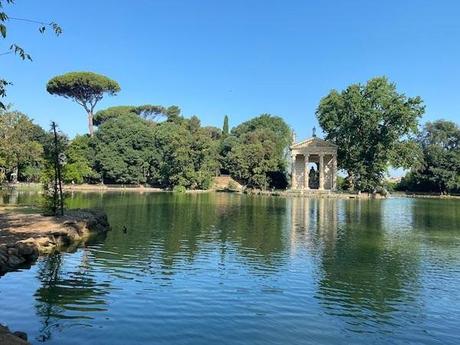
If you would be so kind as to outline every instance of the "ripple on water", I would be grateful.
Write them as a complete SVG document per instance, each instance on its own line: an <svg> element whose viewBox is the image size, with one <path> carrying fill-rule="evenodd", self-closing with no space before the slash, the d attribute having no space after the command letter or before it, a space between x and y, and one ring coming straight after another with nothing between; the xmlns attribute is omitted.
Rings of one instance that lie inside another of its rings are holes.
<svg viewBox="0 0 460 345"><path fill-rule="evenodd" d="M12 328L27 331L34 342L65 345L78 343L123 345L139 343L152 344L349 344L458 344L460 324L460 249L460 207L450 203L440 208L422 200L397 199L382 201L324 200L261 198L209 194L198 196L116 194L95 196L75 194L72 206L79 207L79 202L105 208L114 229L105 240L90 244L74 253L58 254L42 259L30 270L11 274L0 279L0 306L17 305L0 310L0 319L8 319ZM121 224L130 229L127 235L121 232Z"/></svg>

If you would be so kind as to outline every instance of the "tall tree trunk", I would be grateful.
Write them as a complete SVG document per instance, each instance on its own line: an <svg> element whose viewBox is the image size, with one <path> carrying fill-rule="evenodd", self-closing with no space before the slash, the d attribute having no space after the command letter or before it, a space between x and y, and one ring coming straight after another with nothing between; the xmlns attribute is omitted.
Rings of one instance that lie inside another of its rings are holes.
<svg viewBox="0 0 460 345"><path fill-rule="evenodd" d="M94 133L93 124L93 115L92 111L88 111L88 125L89 133L90 137L93 137Z"/></svg>

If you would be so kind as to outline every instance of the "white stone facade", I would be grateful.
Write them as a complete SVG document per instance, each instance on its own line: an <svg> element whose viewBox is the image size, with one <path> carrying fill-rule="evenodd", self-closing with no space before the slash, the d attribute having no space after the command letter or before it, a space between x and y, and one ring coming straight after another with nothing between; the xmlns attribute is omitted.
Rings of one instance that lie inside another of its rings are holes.
<svg viewBox="0 0 460 345"><path fill-rule="evenodd" d="M335 191L337 186L337 146L329 142L315 137L313 137L301 142L293 144L290 148L291 154L291 190L328 190ZM309 166L310 163L314 163L316 169L312 170Z"/></svg>

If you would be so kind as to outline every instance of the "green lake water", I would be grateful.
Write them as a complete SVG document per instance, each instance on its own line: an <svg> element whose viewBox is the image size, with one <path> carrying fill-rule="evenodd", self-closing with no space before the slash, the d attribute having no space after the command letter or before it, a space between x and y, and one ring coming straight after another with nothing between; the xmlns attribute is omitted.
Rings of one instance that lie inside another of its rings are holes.
<svg viewBox="0 0 460 345"><path fill-rule="evenodd" d="M34 344L170 344L460 344L460 201L396 198L385 200L337 200L249 196L219 193L178 195L167 193L75 193L69 201L70 207L99 207L106 211L113 229L105 238L100 238L72 253L64 253L42 258L30 269L9 273L0 278L0 322L7 323L11 329L26 331ZM0 202L28 204L36 200L36 194L0 195ZM123 234L122 226L127 226L128 232Z"/></svg>

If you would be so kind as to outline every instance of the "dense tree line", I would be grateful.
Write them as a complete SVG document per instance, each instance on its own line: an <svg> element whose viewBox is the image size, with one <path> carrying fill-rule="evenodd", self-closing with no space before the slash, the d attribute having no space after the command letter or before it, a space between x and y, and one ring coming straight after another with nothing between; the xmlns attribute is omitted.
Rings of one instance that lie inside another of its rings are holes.
<svg viewBox="0 0 460 345"><path fill-rule="evenodd" d="M72 141L61 135L64 154L63 178L66 183L144 184L166 188L209 189L216 175L227 173L246 187L265 189L274 188L283 189L289 186L288 149L292 139L292 131L281 117L264 114L230 128L228 115L224 117L222 129L210 126L204 127L197 116L183 117L180 107L145 104L140 106L116 106L93 113L94 107L104 94L113 95L121 89L116 82L106 77L87 72L72 72L51 79L46 86L50 93L69 98L84 107L88 116L89 134L76 136ZM447 193L460 192L460 130L457 124L447 121L427 122L420 132L418 123L425 110L421 97L409 97L397 91L396 85L383 77L377 77L364 84L352 84L342 91L333 90L320 101L316 114L327 139L338 145L338 166L347 175L340 186L349 190L374 192L385 187L384 177L390 167L402 167L410 171L396 188L409 191ZM50 134L35 124L25 114L4 108L0 113L0 181L41 181L46 173Z"/></svg>
<svg viewBox="0 0 460 345"><path fill-rule="evenodd" d="M98 126L93 135L78 135L73 140L63 139L65 143L65 163L63 167L63 179L67 183L145 184L166 188L182 186L188 189L207 189L211 187L214 177L222 172L228 173L245 185L255 188L286 187L288 180L286 154L291 135L290 129L281 118L265 114L243 123L228 131L228 117L225 117L223 129L202 126L198 117L184 118L178 106L165 107L152 105L142 106L118 106L99 111L94 116L94 124ZM49 134L31 121L26 115L13 111L3 111L0 115L0 134L3 139L0 145L0 166L3 174L1 179L14 182L16 178L20 181L39 182L45 170L45 152Z"/></svg>
<svg viewBox="0 0 460 345"><path fill-rule="evenodd" d="M460 129L458 125L450 121L438 120L438 121L426 123L417 139L421 152L418 166L414 167L401 181L397 187L400 190L404 191L427 192L432 192L444 194L449 193L460 193Z"/></svg>

